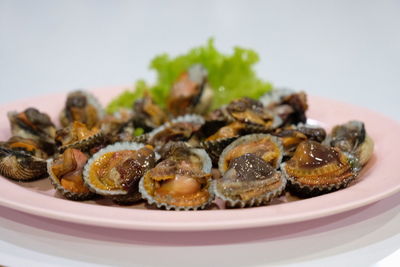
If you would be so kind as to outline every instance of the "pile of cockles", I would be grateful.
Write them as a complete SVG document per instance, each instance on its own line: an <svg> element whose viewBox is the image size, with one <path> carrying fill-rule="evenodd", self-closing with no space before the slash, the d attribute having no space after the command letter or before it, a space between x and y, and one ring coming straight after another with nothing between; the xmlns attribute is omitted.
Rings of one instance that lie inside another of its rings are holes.
<svg viewBox="0 0 400 267"><path fill-rule="evenodd" d="M209 208L217 199L229 208L240 208L266 205L288 192L301 198L314 197L344 188L354 181L373 154L373 142L366 132L363 122L353 120L334 126L329 134L320 126L307 124L306 112L308 108L306 93L277 88L267 93L259 99L240 98L214 110L209 110L213 95L207 82L207 71L200 65L195 65L181 74L172 87L164 108L157 105L148 92L140 99L136 100L131 109L121 109L113 115L107 114L93 95L88 92L80 90L69 93L59 116L61 128L57 128L48 115L32 107L19 111L8 112L12 137L0 145L0 174L13 180L27 182L47 178L57 191L67 199L78 201L102 198L107 198L118 204L129 205L146 201L149 207L171 210L196 210ZM137 127L143 129L143 135L135 135Z"/></svg>

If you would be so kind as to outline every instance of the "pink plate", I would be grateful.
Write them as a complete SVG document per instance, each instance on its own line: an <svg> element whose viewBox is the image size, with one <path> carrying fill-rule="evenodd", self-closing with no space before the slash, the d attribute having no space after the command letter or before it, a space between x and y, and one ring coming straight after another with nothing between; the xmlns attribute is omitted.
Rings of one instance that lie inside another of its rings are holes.
<svg viewBox="0 0 400 267"><path fill-rule="evenodd" d="M329 194L309 199L261 207L242 209L213 210L197 211L183 211L179 212L159 210L154 210L132 207L107 206L101 203L87 202L76 202L65 200L55 195L54 191L47 180L30 183L15 183L0 176L0 204L14 209L41 216L71 222L92 225L126 229L149 230L199 231L208 230L248 228L298 222L340 213L375 202L400 191L400 176L392 170L398 163L397 155L399 146L400 124L394 121L370 110L319 97L309 97L310 109L307 116L328 126L354 119L364 121L368 132L375 142L374 156L363 171L358 181L346 189ZM12 110L21 110L29 106L33 106L52 115L55 120L65 101L65 94L57 94L48 96L21 101L0 107L0 140L5 140L10 136L6 112ZM123 88L110 88L103 90L96 90L95 93L103 103L108 102L111 97L116 95Z"/></svg>

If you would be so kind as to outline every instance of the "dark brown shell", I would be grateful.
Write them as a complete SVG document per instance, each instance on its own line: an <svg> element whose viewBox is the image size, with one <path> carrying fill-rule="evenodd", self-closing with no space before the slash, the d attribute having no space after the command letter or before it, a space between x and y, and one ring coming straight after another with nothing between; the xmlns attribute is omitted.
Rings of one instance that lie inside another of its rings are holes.
<svg viewBox="0 0 400 267"><path fill-rule="evenodd" d="M228 115L230 121L235 121L240 122L246 124L247 133L267 133L279 126L282 122L281 119L269 110L265 108L263 104L259 101L251 98L244 97L239 99L235 100L228 104L225 108Z"/></svg>
<svg viewBox="0 0 400 267"><path fill-rule="evenodd" d="M83 124L77 121L75 121L68 126L68 127L61 129L57 131L56 141L60 144L59 151L62 154L66 149L70 148L74 148L86 152L95 147L100 145L104 145L106 142L106 137L101 131L96 128L93 128L90 130L87 129L85 124ZM85 132L85 137L80 136Z"/></svg>
<svg viewBox="0 0 400 267"><path fill-rule="evenodd" d="M103 118L105 114L103 109L100 103L95 96L86 91L81 90L77 90L72 92L68 94L65 106L60 115L60 122L63 127L67 127L71 122L78 121L85 124L90 129L95 126L97 126Z"/></svg>
<svg viewBox="0 0 400 267"><path fill-rule="evenodd" d="M335 126L328 137L325 142L328 145L339 148L341 151L345 152L350 153L355 156L358 160L361 166L365 165L372 156L374 148L374 142L367 134L364 123L360 121L349 121L347 123Z"/></svg>
<svg viewBox="0 0 400 267"><path fill-rule="evenodd" d="M309 197L328 193L346 187L350 182L356 178L358 171L352 164L352 159L336 148L328 148L315 141L303 141L297 148L295 153L291 159L281 164L281 169L283 173L288 180L288 187L290 191L302 197Z"/></svg>
<svg viewBox="0 0 400 267"><path fill-rule="evenodd" d="M307 121L306 112L308 108L307 96L305 92L295 92L291 90L287 89L274 89L269 92L260 98L260 100L264 105L267 108L280 117L282 121L282 125L288 125L293 124L304 123Z"/></svg>
<svg viewBox="0 0 400 267"><path fill-rule="evenodd" d="M296 130L302 133L306 136L308 140L310 140L322 143L326 138L327 134L324 128L321 127L317 125L313 125L300 123L296 126Z"/></svg>
<svg viewBox="0 0 400 267"><path fill-rule="evenodd" d="M262 154L262 158L272 165L274 168L278 168L283 156L283 148L281 142L277 137L267 134L249 134L241 137L237 139L225 148L221 154L218 164L218 168L222 175L227 170L231 160L244 154L251 153Z"/></svg>
<svg viewBox="0 0 400 267"><path fill-rule="evenodd" d="M48 115L34 108L28 108L23 111L18 113L14 111L7 113L9 119L12 136L20 137L27 139L31 139L39 143L42 149L49 155L51 155L56 152L56 148L54 139L55 137L56 128Z"/></svg>
<svg viewBox="0 0 400 267"><path fill-rule="evenodd" d="M97 146L105 144L106 140L105 135L104 137L103 133L99 132L99 133L84 139L80 141L76 142L63 146L62 145L59 149L60 153L64 152L66 149L70 148L74 148L83 151L88 151L93 148Z"/></svg>
<svg viewBox="0 0 400 267"><path fill-rule="evenodd" d="M204 123L204 117L194 114L186 114L188 115L181 116L174 119L153 130L144 137L148 140L146 141L157 149L161 147L170 141L188 141L193 137L195 133L199 131Z"/></svg>
<svg viewBox="0 0 400 267"><path fill-rule="evenodd" d="M0 175L18 181L26 182L31 181L37 180L48 176L47 171L46 165L46 161L42 159L33 156L19 151L15 151L4 147L0 147Z"/></svg>
<svg viewBox="0 0 400 267"><path fill-rule="evenodd" d="M150 131L164 124L167 120L167 116L165 112L155 103L149 93L146 91L143 98L136 100L133 106L134 116L133 120L135 127L139 127L144 129L146 131Z"/></svg>
<svg viewBox="0 0 400 267"><path fill-rule="evenodd" d="M272 166L259 157L253 154L245 154L230 162L229 168L225 173L222 178L213 181L213 191L216 196L217 197L225 201L225 205L228 207L247 207L264 205L269 203L274 198L282 194L286 186L286 179L282 176L280 172L275 170Z"/></svg>
<svg viewBox="0 0 400 267"><path fill-rule="evenodd" d="M42 148L42 143L36 140L32 139L24 138L17 136L12 136L8 141L3 144L2 145L7 148L11 149L15 151L19 151L42 159L47 159L49 156L44 150L43 146Z"/></svg>
<svg viewBox="0 0 400 267"><path fill-rule="evenodd" d="M281 141L284 149L284 155L287 156L291 156L294 152L299 144L304 141L307 140L307 136L295 129L285 129L278 132L273 134L273 135L278 137Z"/></svg>
<svg viewBox="0 0 400 267"><path fill-rule="evenodd" d="M209 155L212 161L214 166L217 166L221 154L224 149L239 137L240 136L237 136L233 137L229 137L220 139L213 141L204 141L201 143L201 147L205 149Z"/></svg>

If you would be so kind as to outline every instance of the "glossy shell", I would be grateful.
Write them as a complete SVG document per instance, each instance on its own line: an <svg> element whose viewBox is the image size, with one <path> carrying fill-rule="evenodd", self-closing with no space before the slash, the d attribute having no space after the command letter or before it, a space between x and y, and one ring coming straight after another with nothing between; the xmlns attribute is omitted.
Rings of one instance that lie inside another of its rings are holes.
<svg viewBox="0 0 400 267"><path fill-rule="evenodd" d="M195 131L198 131L205 122L203 117L198 115L192 114L188 114L183 116L176 118L168 122L157 128L151 132L146 136L147 142L156 147L160 147L165 144L169 141L186 141L190 139ZM182 130L174 128L175 124L181 124L181 123L185 124L189 124L193 125L193 129L190 129L190 127L184 127Z"/></svg>
<svg viewBox="0 0 400 267"><path fill-rule="evenodd" d="M297 129L296 130L302 133L306 136L308 140L316 141L321 143L322 142L326 139L327 134L324 128L320 127L322 126L308 124L300 123L295 127Z"/></svg>
<svg viewBox="0 0 400 267"><path fill-rule="evenodd" d="M360 121L349 121L347 123L335 126L328 137L325 142L328 145L339 148L341 151L349 153L353 155L358 159L361 166L365 165L372 156L374 148L374 142L367 134L364 123Z"/></svg>
<svg viewBox="0 0 400 267"><path fill-rule="evenodd" d="M308 108L307 97L305 92L295 92L289 89L274 89L266 94L259 99L264 105L267 108L280 117L282 120L283 125L297 124L301 122L304 123L308 120L305 113Z"/></svg>
<svg viewBox="0 0 400 267"><path fill-rule="evenodd" d="M189 174L178 174L176 172L168 173L168 177L163 178L159 181L155 180L151 175L151 171L148 171L141 180L139 185L139 189L144 199L146 199L149 204L154 205L158 208L164 208L168 210L192 210L203 209L208 206L214 197L210 187L211 182L210 178L203 178L205 184L194 192L181 192L176 195L163 194L163 196L157 196L156 189L162 187L164 182L174 181L174 180L178 175L182 175L189 178L188 182L194 180ZM195 168L191 169L195 172L201 173L207 176L211 177L211 169L212 167L211 160L207 154L203 149L190 149L190 153L199 159L201 163L200 169ZM158 164L164 164L168 159ZM178 160L177 163L181 164L182 161ZM180 188L186 191L186 189Z"/></svg>
<svg viewBox="0 0 400 267"><path fill-rule="evenodd" d="M281 142L277 137L267 134L250 134L239 138L226 147L221 154L218 164L219 171L223 174L227 170L231 160L244 154L250 153L254 153L259 155L266 161L271 164L274 168L278 168L283 156L283 148Z"/></svg>
<svg viewBox="0 0 400 267"><path fill-rule="evenodd" d="M281 119L269 110L265 108L261 102L251 98L243 97L244 98L237 99L228 104L225 108L226 112L225 113L229 115L230 121L235 121L240 122L245 124L248 133L257 133L268 132L277 127L282 123Z"/></svg>
<svg viewBox="0 0 400 267"><path fill-rule="evenodd" d="M61 153L67 149L68 148L75 148L84 151L88 151L92 148L99 145L104 144L105 140L106 140L103 134L104 133L99 132L82 140L63 146L60 147L59 150Z"/></svg>
<svg viewBox="0 0 400 267"><path fill-rule="evenodd" d="M8 141L1 145L15 151L19 151L42 159L47 159L49 156L43 149L41 142L37 141L33 139L24 138L17 136L12 136Z"/></svg>
<svg viewBox="0 0 400 267"><path fill-rule="evenodd" d="M358 171L354 166L354 162L352 158L347 155L336 148L328 148L314 141L305 141L298 146L294 155L290 160L281 164L281 168L282 172L288 180L289 190L294 193L302 197L309 197L328 193L345 187L356 178Z"/></svg>
<svg viewBox="0 0 400 267"><path fill-rule="evenodd" d="M107 172L104 177L100 177L97 173L95 168L101 168L101 163L108 168L109 157L111 157L117 153L124 153L128 151L135 153L141 149L147 147L143 144L128 142L124 142L122 143L117 143L106 147L99 151L90 158L84 169L84 180L90 189L98 194L111 197L115 199L119 202L133 202L139 200L141 197L136 188L134 183L130 189L127 189L124 185L121 177L121 173L117 173L119 166L121 171L129 171L131 170L126 168L122 165L128 161L127 160L131 159L130 155L127 156L121 155L125 161L121 160L119 165L113 166L111 170L106 170ZM152 167L154 163L151 163L146 160L143 166L132 165L135 172L139 168L144 170ZM112 172L114 168L116 172ZM157 159L153 158L154 162Z"/></svg>
<svg viewBox="0 0 400 267"><path fill-rule="evenodd" d="M236 137L229 137L223 138L213 141L205 141L200 144L202 148L204 148L207 152L212 160L213 164L213 165L217 166L218 164L219 159L224 149L238 138L240 137L238 136L234 136Z"/></svg>
<svg viewBox="0 0 400 267"><path fill-rule="evenodd" d="M60 121L63 127L67 127L71 123L75 121L81 122L87 125L88 128L95 126L102 120L105 115L104 108L103 110L102 106L95 96L90 93L86 91L81 90L77 90L72 92L68 94L65 106L60 115Z"/></svg>
<svg viewBox="0 0 400 267"><path fill-rule="evenodd" d="M11 111L7 113L10 122L10 126L12 135L15 136L27 139L31 139L39 143L42 148L47 154L52 155L55 151L55 143L54 141L56 129L55 126L48 115L34 108L28 108L21 112Z"/></svg>
<svg viewBox="0 0 400 267"><path fill-rule="evenodd" d="M221 128L216 132L207 138L199 144L205 149L210 156L214 164L218 166L218 161L221 154L225 147L241 136L241 133L246 129L246 125L239 122L233 122Z"/></svg>
<svg viewBox="0 0 400 267"><path fill-rule="evenodd" d="M239 208L257 206L268 204L272 199L282 194L286 186L286 179L282 176L280 172L276 170L262 159L254 154L245 154L233 160L222 178L214 180L212 188L216 196L224 201L227 207L237 207Z"/></svg>
<svg viewBox="0 0 400 267"><path fill-rule="evenodd" d="M22 152L3 147L0 147L0 175L18 181L26 182L40 179L48 176L47 172L46 161L44 160Z"/></svg>
<svg viewBox="0 0 400 267"><path fill-rule="evenodd" d="M283 148L284 148L284 156L291 156L294 152L299 144L304 141L307 140L307 136L295 129L285 129L277 133L274 133L274 136L276 136L281 140Z"/></svg>
<svg viewBox="0 0 400 267"><path fill-rule="evenodd" d="M87 129L85 124L75 121L66 128L58 130L56 140L61 143L59 150L61 153L68 148L73 148L78 149L83 151L87 151L96 146L104 144L106 140L104 135L101 131L94 127L92 130Z"/></svg>

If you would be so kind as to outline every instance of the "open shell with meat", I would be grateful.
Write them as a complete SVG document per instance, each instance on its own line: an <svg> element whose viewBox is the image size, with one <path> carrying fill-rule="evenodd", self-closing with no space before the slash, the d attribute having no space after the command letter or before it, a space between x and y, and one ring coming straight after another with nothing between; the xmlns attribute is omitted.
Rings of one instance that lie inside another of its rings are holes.
<svg viewBox="0 0 400 267"><path fill-rule="evenodd" d="M41 147L48 155L52 155L56 150L55 142L54 140L56 133L56 128L50 118L47 114L41 112L35 108L28 108L21 112L12 111L7 114L9 119L11 131L12 136L20 137L26 139L31 139L38 143Z"/></svg>
<svg viewBox="0 0 400 267"><path fill-rule="evenodd" d="M58 155L55 159L49 159L47 162L47 169L51 183L52 183L56 190L66 198L72 200L87 200L93 198L95 195L95 193L91 192L84 182L83 177L83 169L89 157L88 155L81 151L77 149L73 148L67 148L63 153Z"/></svg>
<svg viewBox="0 0 400 267"><path fill-rule="evenodd" d="M152 147L143 144L125 142L127 143L115 143L104 148L93 155L84 167L84 181L91 191L103 196L111 198L117 202L122 204L138 202L142 197L138 191L138 184L140 179L144 173L155 165L156 157Z"/></svg>
<svg viewBox="0 0 400 267"><path fill-rule="evenodd" d="M222 178L213 181L213 191L216 196L224 201L227 207L241 207L239 208L264 205L269 203L274 198L282 194L286 186L286 179L281 175L282 174L256 154L244 154L232 160Z"/></svg>
<svg viewBox="0 0 400 267"><path fill-rule="evenodd" d="M63 127L67 127L71 123L75 121L80 122L84 124L90 129L93 127L98 125L105 115L105 113L100 103L95 96L90 93L86 91L81 90L77 90L68 94L64 109L62 111L60 114L60 122Z"/></svg>
<svg viewBox="0 0 400 267"><path fill-rule="evenodd" d="M212 91L209 87L207 81L207 70L200 64L195 64L188 69L187 71L182 73L172 87L167 100L167 110L174 116L180 116L193 113L202 114L210 107L212 95L213 95Z"/></svg>
<svg viewBox="0 0 400 267"><path fill-rule="evenodd" d="M186 148L183 147L176 150L170 156L159 163L152 169L148 171L140 181L139 189L143 197L150 204L154 205L159 208L178 210L192 210L203 209L207 207L213 199L213 195L210 189L211 181L211 160L204 149Z"/></svg>
<svg viewBox="0 0 400 267"><path fill-rule="evenodd" d="M328 193L348 186L350 182L354 180L357 176L359 171L352 157L336 148L330 148L314 141L303 141L297 148L292 158L281 164L281 169L288 181L288 187L291 192L302 197L310 197Z"/></svg>
<svg viewBox="0 0 400 267"><path fill-rule="evenodd" d="M219 171L223 174L228 170L231 161L245 154L251 153L256 155L260 157L274 168L277 169L282 159L284 151L281 142L277 137L267 134L251 134L240 137L224 149L220 157L218 164Z"/></svg>
<svg viewBox="0 0 400 267"><path fill-rule="evenodd" d="M0 143L0 174L16 181L29 181L49 176L52 184L65 198L73 200L86 200L98 196L102 196L120 204L130 204L145 200L150 206L170 210L191 210L206 209L215 197L225 202L226 207L239 208L266 205L283 194L286 190L300 197L312 197L347 187L358 175L361 168L371 158L373 151L373 142L366 132L364 124L358 120L335 126L328 136L323 128L306 124L307 96L302 92L298 93L286 90L270 92L259 100L242 97L203 116L211 101L204 101L207 96L207 74L202 66L196 64L179 77L168 96L166 111L157 106L148 93L129 109L106 117L100 103L89 93L81 91L70 92L60 118L63 128L58 131L47 115L33 108L28 108L21 112L9 112L12 136L8 141ZM142 127L145 134L135 137L138 128ZM217 169L212 170L212 162Z"/></svg>
<svg viewBox="0 0 400 267"><path fill-rule="evenodd" d="M360 165L363 166L367 163L372 156L374 147L374 143L371 137L367 135L364 123L360 121L350 121L344 124L336 125L332 130L325 143L330 146L339 148L341 151L349 153L356 157Z"/></svg>
<svg viewBox="0 0 400 267"><path fill-rule="evenodd" d="M178 117L166 123L145 135L147 137L143 141L148 143L155 147L156 149L161 147L170 141L189 141L193 136L194 138L195 133L199 131L204 123L204 117L194 114L188 114L183 116Z"/></svg>

